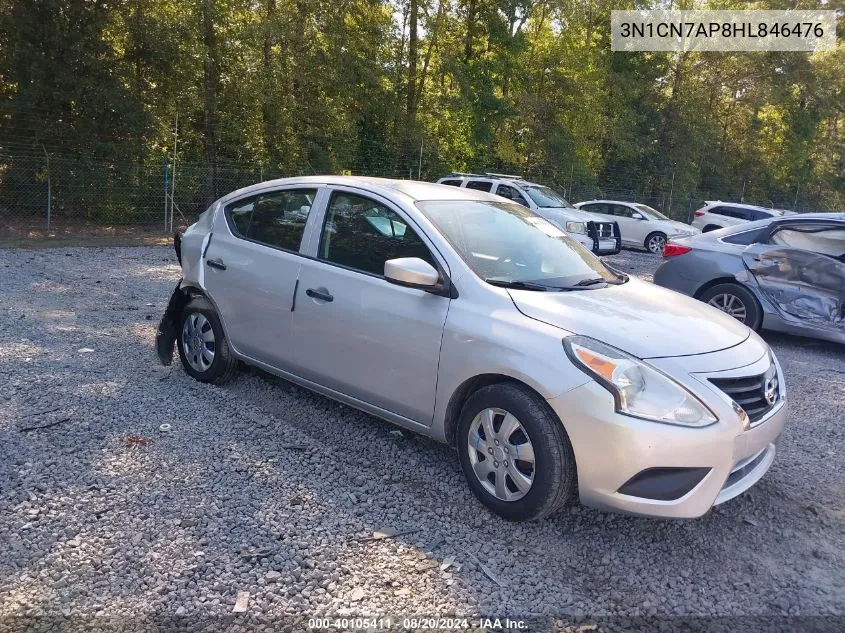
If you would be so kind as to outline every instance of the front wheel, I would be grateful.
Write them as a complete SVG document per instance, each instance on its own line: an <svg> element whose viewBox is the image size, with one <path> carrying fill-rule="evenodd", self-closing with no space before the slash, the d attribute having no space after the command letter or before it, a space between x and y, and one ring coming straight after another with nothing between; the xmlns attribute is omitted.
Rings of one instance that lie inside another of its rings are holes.
<svg viewBox="0 0 845 633"><path fill-rule="evenodd" d="M732 283L727 283L714 286L705 291L698 299L730 315L749 327L756 330L760 327L762 311L755 297L745 287Z"/></svg>
<svg viewBox="0 0 845 633"><path fill-rule="evenodd" d="M647 237L644 243L645 248L650 252L654 254L662 255L665 246L667 241L667 236L662 233L656 232L647 236Z"/></svg>
<svg viewBox="0 0 845 633"><path fill-rule="evenodd" d="M458 447L461 465L470 487L478 499L493 512L509 520L529 520L544 517L556 511L575 495L577 478L573 450L561 422L543 399L526 387L511 383L500 383L485 387L474 393L463 406L458 431Z"/></svg>

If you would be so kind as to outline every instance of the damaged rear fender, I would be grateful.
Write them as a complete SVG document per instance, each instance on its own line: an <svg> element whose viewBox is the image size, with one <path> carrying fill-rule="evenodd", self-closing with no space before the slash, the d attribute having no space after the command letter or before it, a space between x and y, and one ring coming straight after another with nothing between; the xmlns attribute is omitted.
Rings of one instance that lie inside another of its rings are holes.
<svg viewBox="0 0 845 633"><path fill-rule="evenodd" d="M173 347L178 335L179 321L184 308L192 298L192 289L188 287L183 287L181 279L172 293L166 310L160 322L156 336L156 348L159 359L163 365L170 366L173 358Z"/></svg>

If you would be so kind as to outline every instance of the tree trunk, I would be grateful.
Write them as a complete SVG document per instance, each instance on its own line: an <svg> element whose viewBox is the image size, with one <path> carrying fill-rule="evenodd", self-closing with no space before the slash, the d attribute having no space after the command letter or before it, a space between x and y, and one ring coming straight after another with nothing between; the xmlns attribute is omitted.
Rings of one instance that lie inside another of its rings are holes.
<svg viewBox="0 0 845 633"><path fill-rule="evenodd" d="M262 128L264 148L267 160L272 157L276 128L276 111L279 106L273 98L274 93L272 59L272 48L275 43L275 37L273 31L273 20L276 8L276 0L266 0L266 12L262 53L262 58L264 77L264 101L262 107Z"/></svg>
<svg viewBox="0 0 845 633"><path fill-rule="evenodd" d="M214 6L215 0L204 0L202 12L203 26L204 66L203 99L204 113L202 137L206 167L206 201L209 205L216 197L217 140L216 135L216 111L217 91L219 79L219 69L217 61L217 46L214 25Z"/></svg>
<svg viewBox="0 0 845 633"><path fill-rule="evenodd" d="M478 10L477 3L478 0L469 0L467 7L467 15L464 50L464 54L465 62L468 63L473 57L473 42L475 31L475 24Z"/></svg>
<svg viewBox="0 0 845 633"><path fill-rule="evenodd" d="M409 51L407 85L407 107L406 107L408 131L410 132L414 126L416 121L417 97L417 90L418 48L419 44L418 39L418 24L419 0L410 0L409 23Z"/></svg>

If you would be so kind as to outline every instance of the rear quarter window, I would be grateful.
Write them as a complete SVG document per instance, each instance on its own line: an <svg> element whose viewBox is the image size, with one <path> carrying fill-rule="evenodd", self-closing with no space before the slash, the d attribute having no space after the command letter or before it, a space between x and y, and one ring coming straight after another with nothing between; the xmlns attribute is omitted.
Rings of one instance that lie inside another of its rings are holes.
<svg viewBox="0 0 845 633"><path fill-rule="evenodd" d="M440 184L459 187L461 186L461 180L459 179L445 179L440 181Z"/></svg>
<svg viewBox="0 0 845 633"><path fill-rule="evenodd" d="M492 188L492 182L478 181L471 181L473 180L467 182L465 188L478 190L488 192L490 192Z"/></svg>
<svg viewBox="0 0 845 633"><path fill-rule="evenodd" d="M767 227L761 227L753 230L745 231L724 237L722 241L730 244L747 245L757 242L766 228Z"/></svg>

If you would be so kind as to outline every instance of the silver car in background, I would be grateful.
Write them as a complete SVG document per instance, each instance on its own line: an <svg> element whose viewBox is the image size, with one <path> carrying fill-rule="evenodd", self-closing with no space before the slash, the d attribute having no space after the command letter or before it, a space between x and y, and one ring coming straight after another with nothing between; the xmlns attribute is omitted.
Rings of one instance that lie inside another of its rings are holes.
<svg viewBox="0 0 845 633"><path fill-rule="evenodd" d="M845 343L845 213L792 214L792 215L746 223L667 244L663 262L654 275L654 283L696 298L721 310L754 329L765 329Z"/></svg>
<svg viewBox="0 0 845 633"><path fill-rule="evenodd" d="M160 325L156 342L162 363L170 364L175 341L185 372L203 382L222 382L234 376L238 360L455 447L471 490L492 512L519 521L548 515L576 497L584 504L646 516L696 517L749 488L769 470L786 416L785 388L779 364L766 343L745 326L715 309L609 268L568 235L527 208L488 193L428 183L369 178L325 176L276 180L241 189L214 203L176 244L183 274Z"/></svg>

